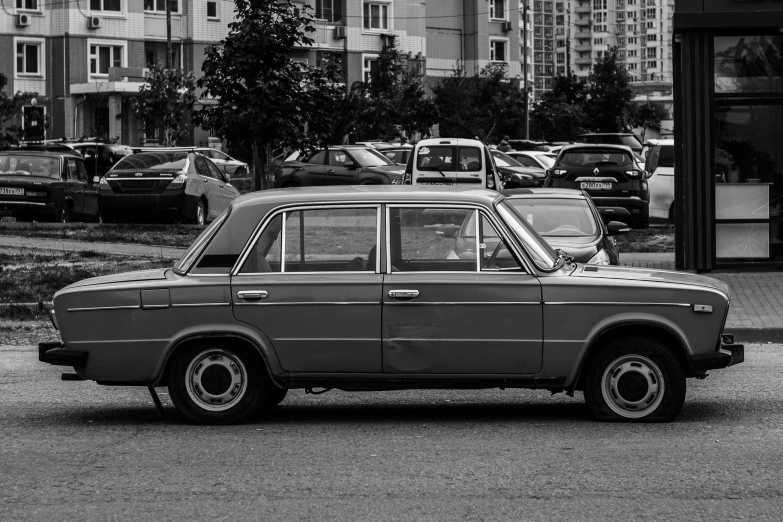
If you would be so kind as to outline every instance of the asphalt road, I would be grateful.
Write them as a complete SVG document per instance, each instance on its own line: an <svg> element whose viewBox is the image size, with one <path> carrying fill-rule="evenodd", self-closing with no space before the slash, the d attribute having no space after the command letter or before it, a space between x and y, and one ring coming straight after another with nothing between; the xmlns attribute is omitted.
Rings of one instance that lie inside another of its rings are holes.
<svg viewBox="0 0 783 522"><path fill-rule="evenodd" d="M600 424L587 420L582 398L519 390L358 393L332 392L314 397L295 390L278 408L253 424L227 427L201 427L182 424L165 394L168 419L159 420L145 388L108 388L89 382L59 381L62 369L38 363L33 347L0 347L0 520L397 520L782 520L783 511L783 345L747 346L747 363L714 373L705 381L690 380L685 408L677 422L663 425Z"/></svg>

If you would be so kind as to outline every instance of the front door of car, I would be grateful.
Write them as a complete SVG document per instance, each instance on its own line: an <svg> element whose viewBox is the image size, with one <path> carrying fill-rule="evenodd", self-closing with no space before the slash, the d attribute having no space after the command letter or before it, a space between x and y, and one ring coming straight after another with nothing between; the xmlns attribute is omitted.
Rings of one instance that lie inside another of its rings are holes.
<svg viewBox="0 0 783 522"><path fill-rule="evenodd" d="M72 201L71 214L72 218L81 219L84 211L85 193L85 183L82 183L79 177L79 161L75 158L67 158L66 176L67 178L67 191L70 193Z"/></svg>
<svg viewBox="0 0 783 522"><path fill-rule="evenodd" d="M381 373L381 293L383 276L377 268L380 209L378 205L349 206L293 209L277 215L267 223L242 263L238 274L232 277L232 301L236 319L254 326L269 339L283 369L288 372Z"/></svg>
<svg viewBox="0 0 783 522"><path fill-rule="evenodd" d="M532 374L541 370L543 346L541 288L537 278L526 272L496 231L496 226L484 213L474 209L401 206L389 206L387 213L390 246L388 269L383 288L383 366L386 373L437 374Z"/></svg>
<svg viewBox="0 0 783 522"><path fill-rule="evenodd" d="M358 182L358 174L360 170L360 165L353 160L344 150L338 149L329 149L328 162L325 171L325 178L328 185L337 185L354 184ZM346 162L352 162L352 167L346 167Z"/></svg>

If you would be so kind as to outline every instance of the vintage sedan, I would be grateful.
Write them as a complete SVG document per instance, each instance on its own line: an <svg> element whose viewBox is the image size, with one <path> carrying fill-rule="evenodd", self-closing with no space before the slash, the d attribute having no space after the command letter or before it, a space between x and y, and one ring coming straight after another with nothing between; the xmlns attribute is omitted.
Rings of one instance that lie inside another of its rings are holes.
<svg viewBox="0 0 783 522"><path fill-rule="evenodd" d="M233 423L250 419L264 408L280 404L289 389L389 390L439 388L534 388L569 393L582 389L588 409L597 420L671 421L679 414L686 396L686 377L705 378L707 371L742 362L745 349L721 334L729 307L729 287L718 280L693 274L570 263L552 250L502 194L492 190L434 186L342 187L266 191L238 197L198 238L173 268L95 277L69 286L55 293L53 319L63 342L39 344L39 360L76 369L63 378L94 380L103 385L147 385L155 398L155 386L167 386L175 406L187 420L199 423ZM455 239L436 234L445 219L459 225L467 218L475 220L473 255L454 256Z"/></svg>

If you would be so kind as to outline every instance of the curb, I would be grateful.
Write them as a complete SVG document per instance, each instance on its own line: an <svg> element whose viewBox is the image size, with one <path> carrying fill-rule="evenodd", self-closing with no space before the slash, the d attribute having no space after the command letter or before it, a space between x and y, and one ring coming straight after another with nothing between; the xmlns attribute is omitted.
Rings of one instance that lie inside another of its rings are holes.
<svg viewBox="0 0 783 522"><path fill-rule="evenodd" d="M733 334L737 342L742 343L783 343L783 328L762 328L740 327L738 328L726 328L723 333Z"/></svg>

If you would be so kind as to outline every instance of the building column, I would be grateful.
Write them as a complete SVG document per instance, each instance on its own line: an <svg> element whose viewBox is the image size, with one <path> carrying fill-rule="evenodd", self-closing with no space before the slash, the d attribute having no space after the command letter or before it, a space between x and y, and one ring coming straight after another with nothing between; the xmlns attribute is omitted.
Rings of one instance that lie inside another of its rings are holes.
<svg viewBox="0 0 783 522"><path fill-rule="evenodd" d="M122 96L118 94L109 96L109 101L108 105L109 113L109 123L108 132L109 138L119 137L119 142L123 144L123 139L121 126L122 120L121 121L122 111Z"/></svg>

